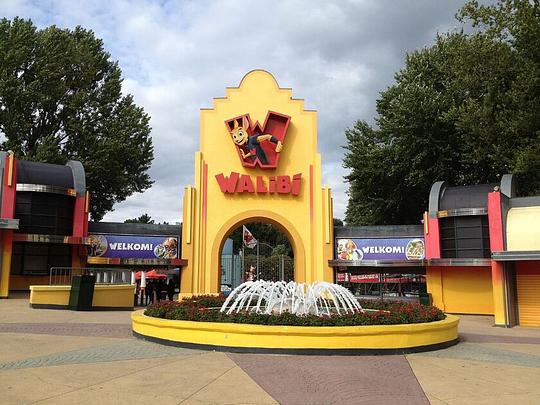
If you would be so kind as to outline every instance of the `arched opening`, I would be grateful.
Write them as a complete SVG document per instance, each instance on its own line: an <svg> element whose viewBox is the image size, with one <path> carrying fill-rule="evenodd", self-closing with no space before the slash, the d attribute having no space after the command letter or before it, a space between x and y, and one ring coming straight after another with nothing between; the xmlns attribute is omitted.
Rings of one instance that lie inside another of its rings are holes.
<svg viewBox="0 0 540 405"><path fill-rule="evenodd" d="M220 254L221 290L225 294L235 288L243 282L259 280L274 281L294 281L294 254L291 242L286 234L278 227L269 222L250 222L243 225L239 225L228 234Z"/></svg>
<svg viewBox="0 0 540 405"><path fill-rule="evenodd" d="M274 252L277 258L268 259L268 264L263 268L261 264L261 249L259 245L259 277L270 277L281 279L283 268L283 278L301 282L305 282L305 255L304 246L299 234L289 221L277 214L270 211L255 210L240 214L228 220L221 228L216 236L212 251L212 261L217 264L212 268L218 268L217 274L211 276L211 282L217 287L217 291L221 290L223 274L222 266L222 253L232 251L226 246L228 238L238 229L243 230L244 225L249 229L250 224L270 225L272 230L282 235L277 241L282 241L286 239L290 247L290 260L283 257L284 261L290 261L290 265L284 263L280 266L279 261L280 252L288 253L280 247L269 245L276 249L270 249L270 257ZM244 247L244 257L243 266L251 265L256 258L255 247L250 250ZM240 267L241 271L240 281L237 273L233 281L240 282L245 278L245 268ZM235 254L233 241L233 255ZM251 256L247 261L246 256ZM274 268L271 263L275 263ZM238 255L238 248L236 254Z"/></svg>

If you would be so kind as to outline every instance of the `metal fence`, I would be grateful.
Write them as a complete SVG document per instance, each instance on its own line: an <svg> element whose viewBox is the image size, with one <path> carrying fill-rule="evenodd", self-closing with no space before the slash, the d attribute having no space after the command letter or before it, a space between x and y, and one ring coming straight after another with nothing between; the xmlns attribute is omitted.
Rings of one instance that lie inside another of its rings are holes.
<svg viewBox="0 0 540 405"><path fill-rule="evenodd" d="M133 270L127 269L101 268L84 268L62 267L51 267L50 272L49 285L71 285L73 276L90 275L94 275L96 278L96 284L131 284Z"/></svg>
<svg viewBox="0 0 540 405"><path fill-rule="evenodd" d="M258 267L257 278L262 280L273 281L283 280L290 281L294 279L294 259L284 255L268 256L270 257L261 256L257 259L256 255L247 255L243 258L239 255L223 255L221 258L221 285L227 285L233 289L244 281L244 272L252 266L256 268Z"/></svg>

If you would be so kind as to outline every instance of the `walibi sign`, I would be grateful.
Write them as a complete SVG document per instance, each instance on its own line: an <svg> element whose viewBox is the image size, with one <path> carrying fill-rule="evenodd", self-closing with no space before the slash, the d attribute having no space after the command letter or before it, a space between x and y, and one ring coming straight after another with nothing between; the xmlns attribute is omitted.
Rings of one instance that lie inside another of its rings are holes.
<svg viewBox="0 0 540 405"><path fill-rule="evenodd" d="M336 239L337 245L337 260L422 260L425 256L425 251L424 238L418 237L416 238L398 238L384 239L380 238L366 239L350 239L340 238Z"/></svg>
<svg viewBox="0 0 540 405"><path fill-rule="evenodd" d="M178 238L169 236L154 236L114 235L110 234L104 235L93 234L88 236L90 243L90 257L118 258L156 259L174 259L178 257Z"/></svg>

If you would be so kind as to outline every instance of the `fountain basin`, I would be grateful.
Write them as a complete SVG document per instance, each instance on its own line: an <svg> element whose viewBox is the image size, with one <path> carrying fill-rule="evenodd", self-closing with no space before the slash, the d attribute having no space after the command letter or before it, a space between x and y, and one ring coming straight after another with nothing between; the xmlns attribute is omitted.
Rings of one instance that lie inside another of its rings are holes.
<svg viewBox="0 0 540 405"><path fill-rule="evenodd" d="M217 351L286 354L339 354L345 355L360 354L401 354L434 350L451 346L458 342L458 333L457 329L459 320L457 316L447 315L444 320L426 323L387 325L317 327L295 326L258 325L248 324L200 322L164 319L145 316L142 310L131 313L133 334L140 338L164 344L190 348L208 349Z"/></svg>

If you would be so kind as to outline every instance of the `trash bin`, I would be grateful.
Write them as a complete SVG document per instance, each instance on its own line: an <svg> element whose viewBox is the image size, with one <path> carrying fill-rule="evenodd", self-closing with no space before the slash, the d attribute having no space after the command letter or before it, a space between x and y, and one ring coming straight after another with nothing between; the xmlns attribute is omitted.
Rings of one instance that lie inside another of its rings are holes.
<svg viewBox="0 0 540 405"><path fill-rule="evenodd" d="M422 292L420 292L419 295L419 303L423 305L432 305L432 298L430 293Z"/></svg>
<svg viewBox="0 0 540 405"><path fill-rule="evenodd" d="M95 283L95 275L82 275L80 276L73 276L72 281L68 308L71 310L82 311L92 311L92 305L93 295Z"/></svg>

